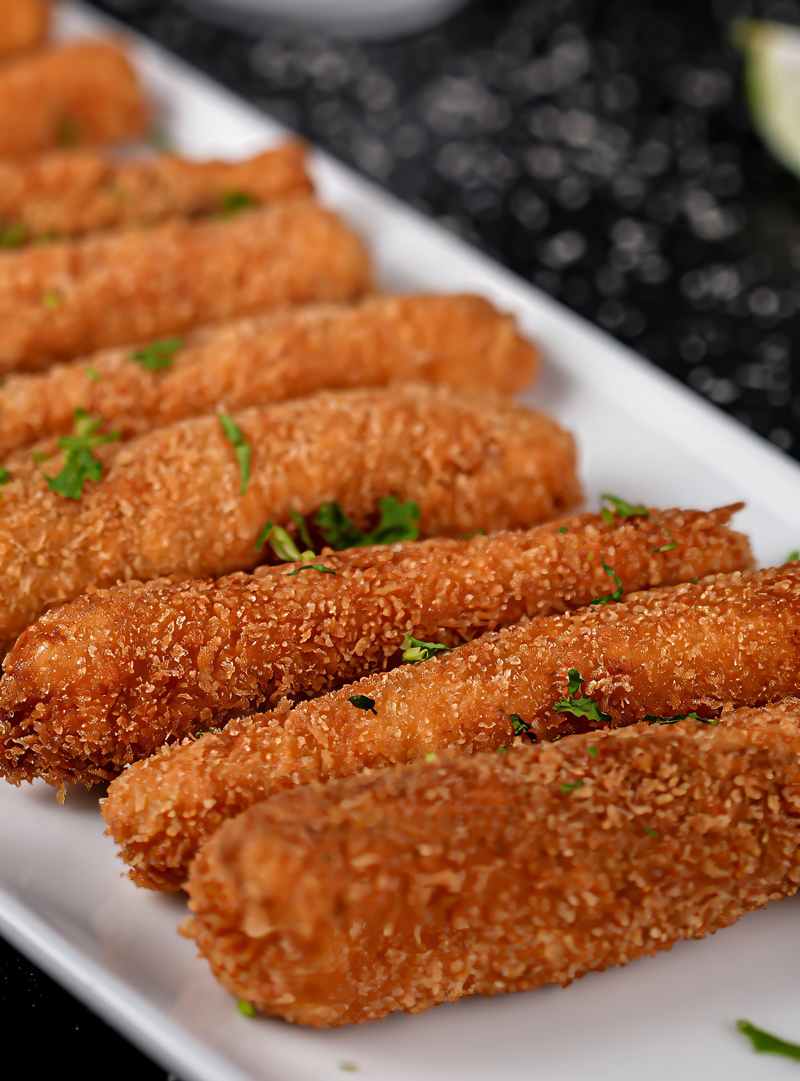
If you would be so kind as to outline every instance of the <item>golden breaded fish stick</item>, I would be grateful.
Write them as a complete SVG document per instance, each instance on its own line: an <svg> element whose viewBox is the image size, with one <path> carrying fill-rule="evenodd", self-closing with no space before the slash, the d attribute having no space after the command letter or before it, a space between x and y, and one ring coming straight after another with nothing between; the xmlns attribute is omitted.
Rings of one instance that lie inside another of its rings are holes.
<svg viewBox="0 0 800 1081"><path fill-rule="evenodd" d="M226 820L283 788L357 773L366 768L407 762L449 746L467 753L501 748L519 731L541 740L596 726L631 724L645 717L672 718L697 710L710 715L722 708L773 701L796 692L800 684L800 563L774 570L718 576L704 581L632 594L623 602L535 619L485 636L442 657L369 677L285 712L274 712L231 721L224 730L164 751L127 769L110 787L103 814L137 885L166 890L179 888L199 845ZM38 746L37 734L27 731L28 745ZM570 673L574 672L586 681L581 688Z"/></svg>
<svg viewBox="0 0 800 1081"><path fill-rule="evenodd" d="M51 16L51 7L43 0L2 0L2 14L0 18L0 60L4 61L9 58L36 48L44 41L49 28Z"/></svg>
<svg viewBox="0 0 800 1081"><path fill-rule="evenodd" d="M725 524L737 506L710 512L659 511L658 522L643 516L606 522L600 515L583 515L527 531L459 540L431 540L324 555L323 565L335 574L308 572L292 576L293 564L261 568L252 576L239 574L217 581L129 583L90 594L47 614L22 634L6 660L0 686L0 720L12 726L17 739L35 735L36 743L27 743L33 769L54 779L105 780L135 759L150 755L162 745L279 701L284 695L313 696L399 662L406 632L420 640L454 645L479 633L535 615L585 605L613 586L601 563L612 564L627 588L638 589L750 566L749 542ZM652 552L663 539L663 526L674 535L677 547L665 553Z"/></svg>
<svg viewBox="0 0 800 1081"><path fill-rule="evenodd" d="M112 228L152 225L172 217L234 213L249 206L264 205L286 196L312 192L312 184L305 167L305 149L299 142L290 142L245 161L231 163L220 161L195 162L168 155L140 161L119 162L92 150L53 153L30 161L0 161L0 220L5 226L2 239L5 246L20 245L38 238L64 238Z"/></svg>
<svg viewBox="0 0 800 1081"><path fill-rule="evenodd" d="M71 431L76 407L101 415L127 437L190 416L212 412L222 403L229 410L305 395L323 389L427 380L512 393L528 383L538 369L537 349L518 335L513 318L500 313L481 298L465 296L412 296L372 298L356 307L325 306L291 309L213 326L166 344L112 350L39 373L9 377L0 389L0 458L25 445ZM153 371L146 364L149 353L154 357Z"/></svg>
<svg viewBox="0 0 800 1081"><path fill-rule="evenodd" d="M407 384L395 388L330 392L240 412L232 422L240 434L238 445L215 415L157 429L126 444L113 443L96 448L102 479L85 483L80 499L67 498L50 489L46 477L61 476L58 457L41 464L21 459L3 490L0 508L0 641L7 642L50 606L75 597L88 588L107 586L130 578L149 579L168 573L194 577L252 568L264 559L256 542L268 518L290 526L289 508L304 516L313 514L322 503L336 500L357 525L364 525L382 497L390 495L419 504L422 535L449 535L483 529L514 528L553 517L580 499L572 438L548 417L498 400L441 387Z"/></svg>
<svg viewBox="0 0 800 1081"><path fill-rule="evenodd" d="M580 735L560 743L403 767L283 793L229 822L201 849L187 883L193 917L183 926L228 991L266 1012L300 1024L324 1027L375 1020L399 1009L412 1013L471 994L494 995L554 983L564 985L588 972L626 963L730 926L742 915L795 892L800 881L800 713L795 702L791 723L713 728L688 722L672 728Z"/></svg>
<svg viewBox="0 0 800 1081"><path fill-rule="evenodd" d="M0 253L0 371L33 370L101 348L179 333L199 325L287 304L351 300L363 294L371 283L368 259L360 240L334 214L306 198L295 198L225 220L171 221L148 230L127 230L15 252Z"/></svg>
<svg viewBox="0 0 800 1081"><path fill-rule="evenodd" d="M139 138L145 130L149 111L135 72L123 51L111 42L90 41L52 47L6 64L0 71L0 157L27 157L61 146L108 143Z"/></svg>

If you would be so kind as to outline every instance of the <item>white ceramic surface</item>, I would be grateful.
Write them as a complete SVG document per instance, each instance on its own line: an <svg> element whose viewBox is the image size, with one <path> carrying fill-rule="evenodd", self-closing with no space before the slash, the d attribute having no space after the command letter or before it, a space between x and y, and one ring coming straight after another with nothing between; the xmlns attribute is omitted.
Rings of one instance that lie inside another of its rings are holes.
<svg viewBox="0 0 800 1081"><path fill-rule="evenodd" d="M185 914L182 899L140 892L124 879L99 815L96 797L76 790L60 808L51 790L39 784L20 790L0 786L0 931L26 954L183 1081L332 1081L343 1078L342 1063L354 1063L363 1081L710 1081L796 1080L797 1063L770 1056L756 1057L733 1025L740 1016L790 1039L800 1039L800 898L780 902L701 942L682 943L671 952L585 978L569 986L489 999L472 998L416 1016L396 1015L380 1023L320 1032L294 1028L278 1021L245 1019L175 928ZM555 413L579 435L586 492L608 491L662 505L711 506L745 497L749 504L739 523L752 534L762 563L781 562L800 542L800 467L602 333L478 253L321 154L314 163L321 194L369 238L383 284L395 289L474 290L517 314L524 328L541 343L547 360L544 379L524 398ZM193 155L243 156L279 138L282 131L263 116L151 45L137 48L139 65L180 148ZM72 34L96 27L97 18L69 5L62 14L62 31Z"/></svg>
<svg viewBox="0 0 800 1081"><path fill-rule="evenodd" d="M265 28L283 25L309 32L357 37L382 38L401 35L424 29L439 23L464 4L467 0L182 0L185 6L224 23Z"/></svg>

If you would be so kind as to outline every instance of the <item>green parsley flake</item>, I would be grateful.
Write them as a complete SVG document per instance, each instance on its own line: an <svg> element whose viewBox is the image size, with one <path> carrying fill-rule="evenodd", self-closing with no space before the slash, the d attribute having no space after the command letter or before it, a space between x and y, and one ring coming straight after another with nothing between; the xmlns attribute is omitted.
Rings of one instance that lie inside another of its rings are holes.
<svg viewBox="0 0 800 1081"><path fill-rule="evenodd" d="M563 795L578 788L584 786L584 781L580 779L570 783L565 783L560 786L560 790Z"/></svg>
<svg viewBox="0 0 800 1081"><path fill-rule="evenodd" d="M415 664L429 659L438 653L452 650L454 647L419 640L406 633L400 648L404 651L401 657L405 663Z"/></svg>
<svg viewBox="0 0 800 1081"><path fill-rule="evenodd" d="M643 718L651 725L656 725L673 724L688 719L695 720L701 723L714 725L718 725L719 721L712 718L705 718L701 717L695 712L691 712L686 714L669 717L648 714Z"/></svg>
<svg viewBox="0 0 800 1081"><path fill-rule="evenodd" d="M253 1005L249 1002L240 998L237 1002L237 1008L240 1014L248 1018L252 1018L256 1016L256 1011Z"/></svg>
<svg viewBox="0 0 800 1081"><path fill-rule="evenodd" d="M602 711L597 703L592 698L582 695L582 686L586 682L579 674L576 669L570 669L568 673L568 695L554 704L554 711L561 713L568 713L578 717L585 717L590 720L599 723L606 723L611 720L611 716Z"/></svg>
<svg viewBox="0 0 800 1081"><path fill-rule="evenodd" d="M18 248L27 242L30 238L30 232L28 226L21 222L9 226L0 232L0 248L7 249L14 249Z"/></svg>
<svg viewBox="0 0 800 1081"><path fill-rule="evenodd" d="M95 382L100 381L101 375L93 366L89 366L84 369L84 375L92 381Z"/></svg>
<svg viewBox="0 0 800 1081"><path fill-rule="evenodd" d="M131 360L141 364L148 372L155 372L169 368L184 344L180 338L176 337L153 342L131 354Z"/></svg>
<svg viewBox="0 0 800 1081"><path fill-rule="evenodd" d="M621 601L623 594L623 585L621 580L612 569L607 565L603 558L602 563L604 571L612 577L615 582L617 587L613 593L598 597L591 601L589 605L594 605L603 606L611 601Z"/></svg>
<svg viewBox="0 0 800 1081"><path fill-rule="evenodd" d="M643 827L645 833L649 836L655 839L660 839L660 835L658 831L650 827Z"/></svg>
<svg viewBox="0 0 800 1081"><path fill-rule="evenodd" d="M498 748L497 747L496 752L498 754L504 754L508 752L509 748L508 746L502 746Z"/></svg>
<svg viewBox="0 0 800 1081"><path fill-rule="evenodd" d="M591 757L596 758L598 754L598 750L597 746L591 746L588 748L588 752Z"/></svg>
<svg viewBox="0 0 800 1081"><path fill-rule="evenodd" d="M752 1041L753 1050L760 1053L769 1053L781 1055L794 1059L800 1059L800 1045L787 1042L760 1029L745 1020L738 1020L737 1025L738 1030L748 1037Z"/></svg>
<svg viewBox="0 0 800 1081"><path fill-rule="evenodd" d="M224 413L219 413L220 424L224 435L232 445L238 462L241 479L240 495L244 495L248 485L250 473L251 448L241 429L231 417Z"/></svg>
<svg viewBox="0 0 800 1081"><path fill-rule="evenodd" d="M3 486L9 483L11 476L10 472L6 469L0 465L0 486Z"/></svg>
<svg viewBox="0 0 800 1081"><path fill-rule="evenodd" d="M347 700L357 708L377 715L377 711L375 707L375 700L367 696L358 694L349 697Z"/></svg>
<svg viewBox="0 0 800 1081"><path fill-rule="evenodd" d="M698 581L696 577L692 577L689 581L693 584L697 584Z"/></svg>
<svg viewBox="0 0 800 1081"><path fill-rule="evenodd" d="M634 505L623 500L609 493L603 493L600 497L602 501L609 502L612 506L614 514L623 519L638 516L650 517L650 511L643 505ZM611 512L607 511L607 516L603 513L604 518L610 525L612 521Z"/></svg>
<svg viewBox="0 0 800 1081"><path fill-rule="evenodd" d="M56 127L56 139L59 145L65 147L75 146L81 139L80 127L75 119L69 116L65 116L59 122Z"/></svg>
<svg viewBox="0 0 800 1081"><path fill-rule="evenodd" d="M319 529L328 545L337 550L353 547L364 547L376 545L385 545L418 539L419 533L418 521L421 513L417 504L411 501L400 503L393 495L379 500L380 517L377 526L370 532L359 531L337 502L322 504L313 522Z"/></svg>
<svg viewBox="0 0 800 1081"><path fill-rule="evenodd" d="M55 311L59 309L62 302L60 294L53 290L46 290L42 295L42 303L45 308L50 311Z"/></svg>
<svg viewBox="0 0 800 1081"><path fill-rule="evenodd" d="M557 532L561 534L568 532L568 526L564 526L559 528Z"/></svg>
<svg viewBox="0 0 800 1081"><path fill-rule="evenodd" d="M288 573L286 576L293 576L297 575L303 571L312 569L327 574L336 575L337 572L318 563L305 563L304 565Z"/></svg>
<svg viewBox="0 0 800 1081"><path fill-rule="evenodd" d="M44 474L50 489L66 498L80 500L85 482L90 480L98 483L102 474L102 463L91 453L96 446L119 440L121 433L117 430L109 434L98 434L97 430L104 422L104 416L93 417L84 408L80 407L74 413L74 434L69 436L62 436L58 441L58 447L65 451L63 469L54 477Z"/></svg>
<svg viewBox="0 0 800 1081"><path fill-rule="evenodd" d="M435 761L437 756L435 752L430 752L425 754L424 759L426 761Z"/></svg>
<svg viewBox="0 0 800 1081"><path fill-rule="evenodd" d="M294 540L285 528L273 525L273 519L270 519L261 531L256 541L256 548L260 550L268 540L275 555L283 562L308 562L314 559L316 554L311 548L301 553ZM328 573L337 573L332 570Z"/></svg>
<svg viewBox="0 0 800 1081"><path fill-rule="evenodd" d="M792 562L800 560L800 551L796 550L789 554L788 559L787 557L787 562Z"/></svg>
<svg viewBox="0 0 800 1081"><path fill-rule="evenodd" d="M302 515L290 508L288 513L297 526L300 538L308 550L313 552L313 544L305 520Z"/></svg>
<svg viewBox="0 0 800 1081"><path fill-rule="evenodd" d="M219 212L220 216L226 218L234 216L244 210L254 207L257 204L255 198L249 193L242 191L229 191L221 194L220 201Z"/></svg>
<svg viewBox="0 0 800 1081"><path fill-rule="evenodd" d="M519 714L511 714L510 717L512 724L514 737L523 737L527 736L531 741L536 741L537 737L533 731L530 723L523 721Z"/></svg>

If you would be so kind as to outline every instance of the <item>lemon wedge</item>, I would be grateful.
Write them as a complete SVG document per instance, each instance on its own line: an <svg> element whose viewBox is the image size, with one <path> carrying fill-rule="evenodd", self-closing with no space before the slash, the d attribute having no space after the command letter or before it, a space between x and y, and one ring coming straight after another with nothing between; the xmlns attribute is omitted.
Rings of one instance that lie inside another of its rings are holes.
<svg viewBox="0 0 800 1081"><path fill-rule="evenodd" d="M800 28L781 23L743 19L734 23L732 33L733 44L744 54L746 95L756 128L773 155L796 175L800 176Z"/></svg>

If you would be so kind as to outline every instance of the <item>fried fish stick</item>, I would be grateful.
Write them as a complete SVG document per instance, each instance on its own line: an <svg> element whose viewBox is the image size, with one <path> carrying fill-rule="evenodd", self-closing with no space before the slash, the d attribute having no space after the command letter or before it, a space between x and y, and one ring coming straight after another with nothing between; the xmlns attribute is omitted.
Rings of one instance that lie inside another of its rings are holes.
<svg viewBox="0 0 800 1081"><path fill-rule="evenodd" d="M50 25L51 13L50 5L41 0L3 0L0 22L0 60L4 61L18 54L34 49L44 41Z"/></svg>
<svg viewBox="0 0 800 1081"><path fill-rule="evenodd" d="M749 542L725 524L737 506L710 512L674 511L607 522L599 515L583 515L527 531L457 540L432 540L324 555L323 564L331 573L291 574L299 565L260 568L254 576L239 574L217 581L130 583L84 596L44 616L23 634L6 660L0 686L0 719L41 745L34 768L60 779L102 780L170 742L279 701L284 695L313 696L399 662L405 634L451 646L475 635L538 614L574 608L608 592L610 580L601 563L611 564L629 589L638 589L750 566ZM675 538L677 547L666 553L653 553L667 527Z"/></svg>
<svg viewBox="0 0 800 1081"><path fill-rule="evenodd" d="M364 293L370 285L369 261L361 242L336 215L306 198L295 198L225 220L174 220L148 230L126 230L0 255L0 371L33 370L101 348L176 334L203 324L288 304L352 300Z"/></svg>
<svg viewBox="0 0 800 1081"><path fill-rule="evenodd" d="M548 983L566 985L579 976L671 948L678 940L703 938L765 904L794 894L800 882L800 714L795 703L791 722L712 729L689 722L666 730L647 728L574 737L561 743L397 768L279 795L226 824L199 853L187 884L193 916L184 927L227 990L265 1012L299 1024L323 1027L375 1020L400 1009L415 1014L443 1001L529 989Z"/></svg>
<svg viewBox="0 0 800 1081"><path fill-rule="evenodd" d="M59 457L41 464L22 459L3 488L0 514L0 641L7 642L50 606L73 598L88 588L108 586L122 580L177 574L193 577L250 569L263 560L257 540L267 520L291 525L290 508L304 516L313 515L323 502L338 501L355 524L366 525L380 498L390 495L419 504L421 535L450 535L484 529L513 528L554 517L580 499L572 438L548 417L485 395L407 383L396 388L330 392L240 412L233 420L241 433L238 451L216 415L180 422L125 443L110 443L95 450L103 472L99 482L87 481L80 499L67 498L49 489L47 477L59 476Z"/></svg>
<svg viewBox="0 0 800 1081"><path fill-rule="evenodd" d="M712 577L704 581L631 594L624 602L538 618L486 635L441 657L373 676L293 708L231 721L225 729L159 753L130 767L110 786L103 813L136 884L167 890L179 887L199 846L226 820L281 789L356 773L368 768L408 762L450 746L466 754L503 747L519 730L540 741L598 726L622 726L650 718L672 718L695 711L710 716L724 708L775 701L800 689L800 563L778 569ZM38 737L30 730L24 738L34 747ZM586 681L577 687L572 671Z"/></svg>
<svg viewBox="0 0 800 1081"><path fill-rule="evenodd" d="M251 159L233 163L218 161L196 162L170 156L121 163L92 150L55 153L26 162L0 161L0 222L5 223L4 244L20 244L39 238L65 238L118 227L152 225L169 218L232 213L243 207L264 205L286 196L312 192L312 185L305 167L305 150L299 142L290 142Z"/></svg>
<svg viewBox="0 0 800 1081"><path fill-rule="evenodd" d="M211 412L221 404L231 410L304 395L325 389L425 380L512 393L528 383L539 367L536 348L518 335L514 321L480 298L465 296L412 296L372 298L356 307L321 306L286 310L207 328L172 343L163 368L148 370L141 347L111 350L37 374L10 376L0 389L0 457L31 443L71 431L76 407L101 415L127 437L183 418ZM158 344L150 350L158 356Z"/></svg>
<svg viewBox="0 0 800 1081"><path fill-rule="evenodd" d="M148 120L149 111L136 75L125 54L114 43L90 41L49 48L6 64L0 71L0 157L26 157L62 146L109 143L139 138L143 133Z"/></svg>

